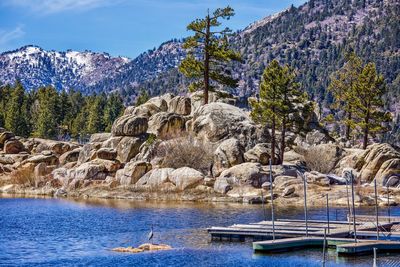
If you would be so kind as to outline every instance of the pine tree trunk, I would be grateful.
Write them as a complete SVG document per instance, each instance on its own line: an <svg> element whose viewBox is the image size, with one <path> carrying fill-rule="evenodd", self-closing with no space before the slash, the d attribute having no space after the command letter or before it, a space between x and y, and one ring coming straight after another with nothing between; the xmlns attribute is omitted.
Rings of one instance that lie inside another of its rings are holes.
<svg viewBox="0 0 400 267"><path fill-rule="evenodd" d="M350 112L348 112L347 116L348 122L346 124L346 130L345 134L346 140L350 140L350 132L351 128L349 127L351 127L349 122L352 118L352 113Z"/></svg>
<svg viewBox="0 0 400 267"><path fill-rule="evenodd" d="M207 26L205 38L205 51L204 70L204 104L208 104L209 83L209 69L210 59L209 51L210 27L210 18L208 14L207 19Z"/></svg>
<svg viewBox="0 0 400 267"><path fill-rule="evenodd" d="M279 164L282 164L284 159L284 155L286 143L285 144L286 127L286 118L283 118L282 124L281 137L281 144L280 155Z"/></svg>
<svg viewBox="0 0 400 267"><path fill-rule="evenodd" d="M275 145L276 141L275 134L275 127L276 121L275 123L275 118L272 119L271 132L271 159L272 165L275 165Z"/></svg>
<svg viewBox="0 0 400 267"><path fill-rule="evenodd" d="M369 118L370 116L368 111L365 119L365 122L364 134L363 141L363 149L366 149L368 144L369 127Z"/></svg>

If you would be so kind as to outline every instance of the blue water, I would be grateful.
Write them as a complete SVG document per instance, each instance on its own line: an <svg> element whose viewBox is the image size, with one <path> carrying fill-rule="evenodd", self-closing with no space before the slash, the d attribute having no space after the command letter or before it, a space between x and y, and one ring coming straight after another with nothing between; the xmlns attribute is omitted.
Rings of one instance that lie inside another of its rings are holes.
<svg viewBox="0 0 400 267"><path fill-rule="evenodd" d="M321 266L322 251L318 249L271 255L254 254L250 243L211 242L204 228L211 226L226 226L236 223L256 222L263 219L263 212L260 206L255 206L236 204L207 204L161 203L98 200L94 201L79 201L56 199L0 198L0 266L197 266L313 266ZM121 246L136 246L145 242L151 224L154 226L155 238L154 242L170 244L175 249L168 251L129 254L112 252L110 249ZM335 251L328 251L328 266L372 266L372 256L349 258L337 257ZM277 218L303 218L303 209L289 208L285 209L279 208ZM397 266L398 255L379 255L378 266ZM311 209L309 213L311 218L317 219L325 218L325 209ZM332 208L331 219L343 219L347 210L342 209L337 212ZM400 209L392 209L392 215L400 214ZM373 210L363 209L360 213L374 212Z"/></svg>

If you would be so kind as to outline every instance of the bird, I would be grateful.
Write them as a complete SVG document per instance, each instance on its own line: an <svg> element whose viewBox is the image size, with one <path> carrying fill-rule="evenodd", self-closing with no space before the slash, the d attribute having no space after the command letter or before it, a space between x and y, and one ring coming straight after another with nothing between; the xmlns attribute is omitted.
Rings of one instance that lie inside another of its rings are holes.
<svg viewBox="0 0 400 267"><path fill-rule="evenodd" d="M154 235L153 230L153 226L151 226L151 229L148 235L148 240L151 241L152 240Z"/></svg>

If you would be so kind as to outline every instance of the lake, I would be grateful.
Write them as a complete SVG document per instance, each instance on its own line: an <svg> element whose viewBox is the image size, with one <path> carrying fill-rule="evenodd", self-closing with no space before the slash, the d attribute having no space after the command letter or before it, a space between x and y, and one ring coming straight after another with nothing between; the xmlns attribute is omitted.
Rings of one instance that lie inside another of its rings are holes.
<svg viewBox="0 0 400 267"><path fill-rule="evenodd" d="M261 206L236 204L206 204L138 202L123 200L77 200L33 198L0 198L0 266L197 266L321 266L322 250L318 249L270 255L254 254L250 243L211 242L205 229L210 226L226 226L236 223L244 223L257 222L263 220L263 212ZM154 228L154 242L171 245L174 249L169 251L151 252L136 254L126 254L109 251L114 247L127 246L137 246L147 241L147 235L152 224ZM372 266L372 256L362 256L349 258L337 257L334 250L329 250L327 266ZM303 209L290 207L284 208L278 207L277 218L303 218ZM380 255L378 259L378 266L398 266L399 255ZM325 208L315 208L309 211L311 219L325 219ZM331 208L331 219L345 219L346 209ZM374 207L358 209L358 213L374 213ZM400 208L392 208L392 215L400 215ZM383 208L379 211L385 214L387 210Z"/></svg>

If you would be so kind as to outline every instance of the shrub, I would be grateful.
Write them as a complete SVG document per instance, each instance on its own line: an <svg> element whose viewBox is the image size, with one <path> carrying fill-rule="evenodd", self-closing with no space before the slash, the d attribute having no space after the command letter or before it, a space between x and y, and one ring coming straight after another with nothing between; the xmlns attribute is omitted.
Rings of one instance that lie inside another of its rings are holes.
<svg viewBox="0 0 400 267"><path fill-rule="evenodd" d="M34 165L32 164L28 164L21 166L19 169L15 170L10 174L11 180L13 184L17 184L30 186L34 186L35 184Z"/></svg>
<svg viewBox="0 0 400 267"><path fill-rule="evenodd" d="M214 149L213 145L198 139L190 135L186 135L165 141L159 144L157 148L157 156L163 159L161 163L162 167L178 168L183 167L189 167L200 171L207 174L212 164L213 160L213 155Z"/></svg>

